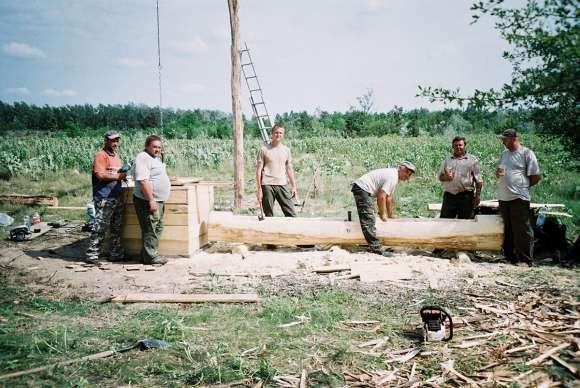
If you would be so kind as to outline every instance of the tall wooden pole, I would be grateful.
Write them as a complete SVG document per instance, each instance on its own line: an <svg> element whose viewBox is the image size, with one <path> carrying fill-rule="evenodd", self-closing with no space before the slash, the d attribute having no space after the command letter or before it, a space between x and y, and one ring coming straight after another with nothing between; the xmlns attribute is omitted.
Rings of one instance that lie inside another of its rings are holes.
<svg viewBox="0 0 580 388"><path fill-rule="evenodd" d="M240 210L244 191L244 160L243 137L243 125L240 94L241 82L240 34L239 33L239 17L238 12L239 4L239 0L228 0L231 31L231 60L232 64L231 81L232 105L233 134L234 136L234 148L233 152L234 158L234 211Z"/></svg>

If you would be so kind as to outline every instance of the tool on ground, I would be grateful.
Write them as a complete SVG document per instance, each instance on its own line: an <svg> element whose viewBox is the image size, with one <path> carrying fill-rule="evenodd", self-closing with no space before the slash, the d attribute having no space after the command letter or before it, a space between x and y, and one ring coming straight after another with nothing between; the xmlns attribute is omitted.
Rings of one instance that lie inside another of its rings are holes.
<svg viewBox="0 0 580 388"><path fill-rule="evenodd" d="M170 347L170 344L164 341L153 339L141 339L128 346L118 349L106 351L74 359L63 361L49 365L6 374L0 376L0 380L3 380L35 373L44 371L56 366L64 366L79 362L105 358L118 353L122 353L137 348L140 350L154 349L156 348L164 350Z"/></svg>
<svg viewBox="0 0 580 388"><path fill-rule="evenodd" d="M424 340L425 342L432 341L448 341L452 339L453 335L453 323L450 314L442 308L437 306L423 306L420 311L421 318L423 322L423 328ZM449 335L445 336L448 329Z"/></svg>
<svg viewBox="0 0 580 388"><path fill-rule="evenodd" d="M241 69L249 91L249 97L253 113L257 122L263 142L266 144L270 143L269 133L273 125L268 111L265 102L262 89L260 84L258 78L250 52L246 43L244 43L245 48L240 51L240 55Z"/></svg>
<svg viewBox="0 0 580 388"><path fill-rule="evenodd" d="M25 240L29 236L32 234L31 227L30 218L27 214L23 218L23 224L16 227L10 230L8 238L13 241L17 242L21 242Z"/></svg>

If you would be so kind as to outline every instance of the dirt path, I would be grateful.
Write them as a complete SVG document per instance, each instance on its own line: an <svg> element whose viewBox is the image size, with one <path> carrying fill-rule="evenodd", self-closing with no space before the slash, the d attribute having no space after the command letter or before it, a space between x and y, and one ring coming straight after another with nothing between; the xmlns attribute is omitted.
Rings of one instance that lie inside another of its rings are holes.
<svg viewBox="0 0 580 388"><path fill-rule="evenodd" d="M380 288L385 286L418 289L441 289L454 288L458 282L481 280L495 281L495 275L508 267L504 264L451 260L427 256L425 252L395 252L393 256L388 258L364 252L352 252L336 247L324 250L301 250L280 248L270 251L257 246L247 252L232 246L213 246L199 252L193 258L171 258L165 266L159 267L145 266L138 263L110 263L105 261L101 267L89 266L82 262L88 234L81 231L78 225L72 225L67 228L52 231L34 240L21 243L4 243L0 256L0 265L14 276L26 278L28 286L34 290L44 290L54 295L69 296L73 295L94 298L102 298L127 291L136 291L168 293L221 292L250 292L281 277L293 279L297 282L328 284L349 283L365 284ZM330 269L339 267L344 270L327 274L315 273L316 269Z"/></svg>

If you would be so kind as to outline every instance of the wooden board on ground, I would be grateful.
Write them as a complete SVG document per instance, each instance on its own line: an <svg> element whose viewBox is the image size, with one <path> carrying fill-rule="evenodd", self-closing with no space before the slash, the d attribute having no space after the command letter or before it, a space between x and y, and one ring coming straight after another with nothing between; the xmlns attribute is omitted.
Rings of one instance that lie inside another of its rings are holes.
<svg viewBox="0 0 580 388"><path fill-rule="evenodd" d="M216 241L252 244L261 244L265 242L286 245L322 244L351 245L366 244L359 223L332 219L312 218L269 217L259 222L256 216L248 216L234 215L229 212L214 212L209 214L208 233L208 241ZM395 219L384 222L377 220L377 236L384 246L455 249L468 250L500 251L503 238L503 225L500 217L496 215L481 215L472 220L457 220L434 218Z"/></svg>
<svg viewBox="0 0 580 388"><path fill-rule="evenodd" d="M535 203L531 203L529 207L533 209L548 208L565 208L565 204L553 204ZM499 209L499 202L496 200L487 200L485 201L481 201L479 206L494 209ZM428 210L435 211L441 211L442 203L428 203Z"/></svg>
<svg viewBox="0 0 580 388"><path fill-rule="evenodd" d="M128 294L118 295L112 298L110 302L125 303L256 303L261 301L257 294L165 294L143 293L126 293Z"/></svg>
<svg viewBox="0 0 580 388"><path fill-rule="evenodd" d="M0 195L0 202L6 202L16 204L35 205L54 206L58 206L58 198L53 196L35 195L9 194L7 195Z"/></svg>
<svg viewBox="0 0 580 388"><path fill-rule="evenodd" d="M31 228L31 235L26 238L29 239L33 239L45 234L46 233L53 228L50 226L45 222L41 222L38 224L32 225Z"/></svg>

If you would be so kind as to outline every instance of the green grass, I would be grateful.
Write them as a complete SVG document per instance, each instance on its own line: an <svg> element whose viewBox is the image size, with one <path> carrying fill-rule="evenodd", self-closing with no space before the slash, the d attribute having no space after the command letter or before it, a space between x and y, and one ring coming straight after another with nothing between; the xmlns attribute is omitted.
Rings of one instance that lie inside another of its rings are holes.
<svg viewBox="0 0 580 388"><path fill-rule="evenodd" d="M418 166L418 173L407 183L399 185L396 194L396 213L402 217L437 216L426 208L427 203L441 201L441 185L436 178L436 172L445 156L450 152L450 138L446 136L405 137L391 135L378 138L324 138L288 139L286 143L291 147L301 200L306 199L306 203L299 216L345 217L348 210L355 210L349 187L352 181L371 169L394 165L403 160L411 160ZM32 194L57 195L62 206L84 206L90 198L90 171L93 154L101 147L101 139L85 138L66 139L55 137L38 137L20 138L5 137L0 140L0 164L10 170L11 180L0 181L0 193L13 192ZM526 134L521 141L536 152L542 171L543 178L539 185L532 189L532 200L537 202L563 203L573 218L564 218L570 237L577 235L580 225L580 164L555 138ZM232 141L213 139L173 139L165 142L165 160L171 175L196 176L212 180L233 180ZM497 138L489 133L468 135L468 150L481 160L484 183L482 199L496 199L495 166L503 147ZM250 199L255 188L254 160L260 141L252 139L245 142L245 174L246 193ZM120 149L121 157L127 161L142 149L143 136L131 135L123 138ZM221 208L232 207L232 187L216 188L216 203ZM43 210L48 217L73 218L83 216L82 212L58 212ZM2 208L19 217L18 209Z"/></svg>

